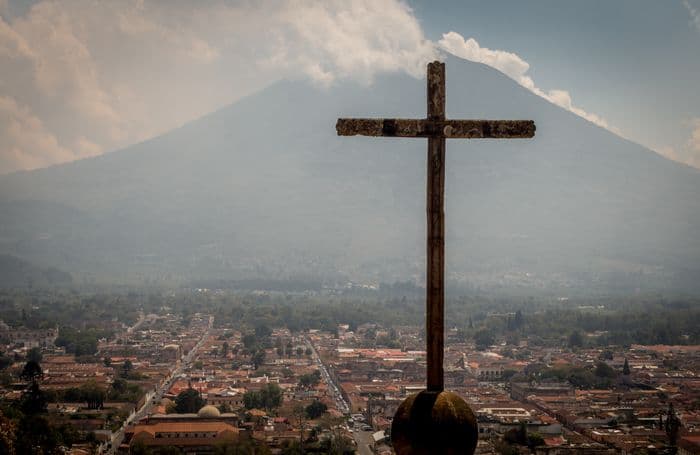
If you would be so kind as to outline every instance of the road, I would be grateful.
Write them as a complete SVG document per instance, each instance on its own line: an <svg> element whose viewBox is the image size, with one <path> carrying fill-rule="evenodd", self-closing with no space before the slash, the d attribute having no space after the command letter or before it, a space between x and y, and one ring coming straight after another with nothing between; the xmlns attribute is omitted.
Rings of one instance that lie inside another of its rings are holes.
<svg viewBox="0 0 700 455"><path fill-rule="evenodd" d="M373 443L372 434L374 433L371 431L366 431L356 430L353 434L354 439L357 444L357 452L360 455L373 455L373 452L371 448Z"/></svg>
<svg viewBox="0 0 700 455"><path fill-rule="evenodd" d="M345 400L340 392L339 386L332 379L315 348L306 335L303 335L304 341L308 348L310 348L312 352L312 357L317 365L321 374L322 378L327 385L336 403L338 410L347 415L351 414L349 405Z"/></svg>
<svg viewBox="0 0 700 455"><path fill-rule="evenodd" d="M108 455L115 454L124 437L125 429L132 423L137 421L148 414L155 405L160 403L164 395L169 389L174 381L188 368L195 358L197 351L208 337L213 326L214 317L210 315L208 326L206 330L197 343L188 353L182 357L181 361L158 389L147 394L147 398L143 406L135 413L129 417L118 431L114 433L111 442L111 448L104 450L99 451Z"/></svg>

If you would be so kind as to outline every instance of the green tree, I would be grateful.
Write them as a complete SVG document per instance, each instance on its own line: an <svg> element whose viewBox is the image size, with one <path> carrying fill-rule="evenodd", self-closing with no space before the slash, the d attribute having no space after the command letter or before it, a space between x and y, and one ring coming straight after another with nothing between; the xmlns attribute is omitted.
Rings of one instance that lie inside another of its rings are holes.
<svg viewBox="0 0 700 455"><path fill-rule="evenodd" d="M276 384L267 384L259 391L249 391L244 394L244 406L248 409L258 408L259 409L265 409L269 411L280 406L282 402L283 396L281 388Z"/></svg>
<svg viewBox="0 0 700 455"><path fill-rule="evenodd" d="M189 388L179 393L175 400L175 411L180 414L185 413L196 413L204 406L205 402L202 398L200 392L190 387Z"/></svg>
<svg viewBox="0 0 700 455"><path fill-rule="evenodd" d="M286 442L282 449L281 455L304 455L300 442L295 440Z"/></svg>
<svg viewBox="0 0 700 455"><path fill-rule="evenodd" d="M20 374L20 379L27 381L35 381L43 377L43 371L41 367L38 362L31 360L25 364Z"/></svg>
<svg viewBox="0 0 700 455"><path fill-rule="evenodd" d="M599 357L600 360L612 360L614 359L614 355L613 351L609 349L606 349L602 351Z"/></svg>
<svg viewBox="0 0 700 455"><path fill-rule="evenodd" d="M251 360L256 370L264 363L266 357L266 353L265 350L261 349L257 351L256 351Z"/></svg>
<svg viewBox="0 0 700 455"><path fill-rule="evenodd" d="M676 447L678 437L682 424L680 420L676 414L674 408L673 403L669 403L666 419L665 426L664 428L667 435L669 441L669 445L674 448Z"/></svg>
<svg viewBox="0 0 700 455"><path fill-rule="evenodd" d="M515 314L514 325L516 329L518 329L522 328L524 324L524 320L523 315L521 309L517 310Z"/></svg>
<svg viewBox="0 0 700 455"><path fill-rule="evenodd" d="M228 342L224 341L223 345L222 343L221 353L222 357L226 357L228 354L229 350L229 346Z"/></svg>
<svg viewBox="0 0 700 455"><path fill-rule="evenodd" d="M271 454L270 449L265 445L252 439L241 439L233 441L227 441L216 446L214 450L214 455L267 455Z"/></svg>
<svg viewBox="0 0 700 455"><path fill-rule="evenodd" d="M495 341L495 337L492 331L484 328L477 331L474 335L474 340L477 349L482 350L488 349L492 345L493 345Z"/></svg>
<svg viewBox="0 0 700 455"><path fill-rule="evenodd" d="M123 378L128 378L130 377L134 369L132 361L128 359L123 363L121 370L120 376Z"/></svg>
<svg viewBox="0 0 700 455"><path fill-rule="evenodd" d="M625 359L622 372L623 374L623 375L627 376L631 373L629 365L628 360L626 357Z"/></svg>
<svg viewBox="0 0 700 455"><path fill-rule="evenodd" d="M52 428L47 419L41 416L32 415L28 415L19 420L18 428L16 433L15 448L17 454L26 454L51 455L59 453L59 444L57 432Z"/></svg>
<svg viewBox="0 0 700 455"><path fill-rule="evenodd" d="M307 418L311 419L315 419L321 416L325 413L327 409L327 405L315 399L312 403L305 407L305 411Z"/></svg>
<svg viewBox="0 0 700 455"><path fill-rule="evenodd" d="M594 373L597 377L604 378L615 378L617 375L613 368L603 362L598 362L595 368Z"/></svg>
<svg viewBox="0 0 700 455"><path fill-rule="evenodd" d="M146 446L144 442L142 441L135 441L131 446L129 451L131 455L154 455L152 450Z"/></svg>
<svg viewBox="0 0 700 455"><path fill-rule="evenodd" d="M583 345L583 337L580 331L576 330L575 330L570 334L568 342L569 346L569 347L573 348L582 347Z"/></svg>
<svg viewBox="0 0 700 455"><path fill-rule="evenodd" d="M532 451L536 447L544 445L544 439L541 434L534 432L532 432L527 434L527 444L528 448Z"/></svg>
<svg viewBox="0 0 700 455"><path fill-rule="evenodd" d="M14 422L8 418L6 418L0 411L0 454L15 455L15 449L14 445L15 439L15 434L16 428Z"/></svg>
<svg viewBox="0 0 700 455"><path fill-rule="evenodd" d="M9 356L2 354L0 354L0 371L4 370L13 364L14 362L13 358Z"/></svg>
<svg viewBox="0 0 700 455"><path fill-rule="evenodd" d="M42 361L43 357L41 349L37 347L32 347L28 352L26 358L27 361L33 361L37 363L38 364Z"/></svg>
<svg viewBox="0 0 700 455"><path fill-rule="evenodd" d="M94 380L90 380L80 386L80 391L82 395L82 399L87 402L88 409L102 409L106 395L106 390L95 381Z"/></svg>
<svg viewBox="0 0 700 455"><path fill-rule="evenodd" d="M299 377L299 383L298 383L300 387L306 389L310 389L315 387L319 384L321 377L319 370L316 370L312 373L304 374Z"/></svg>

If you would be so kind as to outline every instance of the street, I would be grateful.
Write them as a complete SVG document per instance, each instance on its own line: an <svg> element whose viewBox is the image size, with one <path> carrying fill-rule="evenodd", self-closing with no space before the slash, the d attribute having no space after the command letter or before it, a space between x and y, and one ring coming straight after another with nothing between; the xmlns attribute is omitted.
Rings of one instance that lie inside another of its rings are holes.
<svg viewBox="0 0 700 455"><path fill-rule="evenodd" d="M170 375L156 391L147 394L145 402L141 408L127 419L119 430L113 434L110 448L105 452L100 450L100 453L111 455L115 454L119 446L123 440L126 427L132 423L137 421L148 414L153 406L160 403L164 395L168 390L176 378L191 364L195 357L197 351L208 337L213 325L214 317L210 315L207 329L197 343L182 360L176 368L172 371ZM138 324L142 323L141 319Z"/></svg>
<svg viewBox="0 0 700 455"><path fill-rule="evenodd" d="M322 377L322 378L327 385L332 394L338 408L343 414L349 415L350 411L349 405L345 400L340 392L339 386L334 382L313 345L308 338L304 334L304 340L307 347L311 349L314 361L317 365Z"/></svg>
<svg viewBox="0 0 700 455"><path fill-rule="evenodd" d="M361 455L373 455L373 452L371 448L373 443L372 437L373 431L365 431L357 430L353 433L353 437L357 445L357 452Z"/></svg>

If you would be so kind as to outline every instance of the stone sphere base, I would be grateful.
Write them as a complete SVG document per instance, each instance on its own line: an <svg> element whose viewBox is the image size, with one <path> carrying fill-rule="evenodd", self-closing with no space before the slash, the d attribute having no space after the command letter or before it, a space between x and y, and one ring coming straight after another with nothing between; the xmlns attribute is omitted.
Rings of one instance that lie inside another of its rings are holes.
<svg viewBox="0 0 700 455"><path fill-rule="evenodd" d="M405 399L398 409L394 417L391 430L391 437L395 452L399 455L452 455L473 454L476 447L478 436L478 429L475 415L465 401L455 393L446 391L438 392L425 390L417 394L412 395Z"/></svg>

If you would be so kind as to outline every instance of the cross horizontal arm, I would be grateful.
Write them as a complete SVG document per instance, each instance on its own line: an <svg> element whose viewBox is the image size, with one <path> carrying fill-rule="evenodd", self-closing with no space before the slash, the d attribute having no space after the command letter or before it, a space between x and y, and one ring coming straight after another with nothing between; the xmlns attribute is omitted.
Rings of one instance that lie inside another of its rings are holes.
<svg viewBox="0 0 700 455"><path fill-rule="evenodd" d="M370 136L401 137L434 137L457 138L530 138L535 135L535 126L534 121L528 120L439 120L417 119L381 119L341 118L337 120L336 128L338 136L353 136L357 135Z"/></svg>

